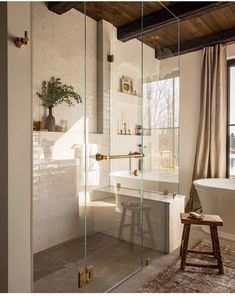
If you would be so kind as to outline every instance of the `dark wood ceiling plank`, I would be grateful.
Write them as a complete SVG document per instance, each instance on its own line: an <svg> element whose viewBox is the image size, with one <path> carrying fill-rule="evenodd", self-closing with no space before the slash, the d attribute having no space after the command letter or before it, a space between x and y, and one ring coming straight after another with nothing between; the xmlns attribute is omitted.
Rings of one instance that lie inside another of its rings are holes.
<svg viewBox="0 0 235 296"><path fill-rule="evenodd" d="M230 7L226 7L223 11L224 14L231 24L231 26L235 26L235 14L233 10L232 9L231 10L232 6Z"/></svg>
<svg viewBox="0 0 235 296"><path fill-rule="evenodd" d="M86 1L86 15L97 21L103 19L111 23L116 27L121 26L137 19L141 17L141 1L132 2L124 1L110 1ZM48 2L48 9L58 14L62 14L73 8L83 13L84 13L84 2ZM155 11L162 9L164 7L158 2L154 1L145 2L145 8L144 15L149 14ZM172 5L171 2L165 2L164 5L168 6Z"/></svg>
<svg viewBox="0 0 235 296"><path fill-rule="evenodd" d="M183 42L180 45L180 54L183 54L202 49L203 47L208 46L212 46L219 43L225 43L235 41L235 28L233 28L220 32L214 33L210 35L198 38ZM162 48L156 49L155 53L155 57L158 59L162 59L167 58L174 56L178 54L178 44L174 44L176 45L170 46L167 48Z"/></svg>
<svg viewBox="0 0 235 296"><path fill-rule="evenodd" d="M193 19L192 18L191 23L195 25L195 27L197 27L201 34L201 35L205 36L206 35L212 34L214 32L211 28L207 26L206 22L205 22L200 18L202 17L197 17Z"/></svg>
<svg viewBox="0 0 235 296"><path fill-rule="evenodd" d="M197 27L189 20L184 20L186 21L182 21L180 25L180 36L181 36L180 40L183 41L188 40L193 38L197 38L201 37L201 32L200 32L198 27ZM190 33L186 36L185 32L189 32Z"/></svg>
<svg viewBox="0 0 235 296"><path fill-rule="evenodd" d="M218 9L218 7L221 7L229 5L229 2L221 2L223 1L217 2L189 2L183 1L185 2L177 2L169 7L172 14L166 9L159 10L148 15L143 18L143 33L146 33L156 29L158 27L160 27L176 20L175 15L181 20L187 19L193 16L198 16L204 14L209 10ZM122 41L127 41L131 39L139 37L142 33L140 29L141 18L138 19L127 24L119 27L117 33L118 39Z"/></svg>
<svg viewBox="0 0 235 296"><path fill-rule="evenodd" d="M212 17L210 13L208 13L206 14L201 16L202 21L206 23L211 29L212 30L215 32L220 31L224 30L223 29L219 23Z"/></svg>
<svg viewBox="0 0 235 296"><path fill-rule="evenodd" d="M211 14L217 22L221 24L223 30L227 30L227 29L231 28L231 25L223 13L223 11L219 10L217 11L215 11L211 12Z"/></svg>

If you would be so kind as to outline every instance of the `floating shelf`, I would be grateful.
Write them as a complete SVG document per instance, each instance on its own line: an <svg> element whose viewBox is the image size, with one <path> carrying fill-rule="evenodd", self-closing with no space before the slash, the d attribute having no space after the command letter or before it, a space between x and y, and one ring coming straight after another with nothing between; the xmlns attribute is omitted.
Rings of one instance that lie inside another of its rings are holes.
<svg viewBox="0 0 235 296"><path fill-rule="evenodd" d="M48 131L42 130L36 131L38 130L33 130L33 133L48 134L63 134L67 132L53 131Z"/></svg>
<svg viewBox="0 0 235 296"><path fill-rule="evenodd" d="M116 134L119 136L132 136L132 137L134 136L138 137L142 136L142 135L130 134L132 135L124 134ZM150 134L143 135L144 137L147 136L151 136L151 134Z"/></svg>
<svg viewBox="0 0 235 296"><path fill-rule="evenodd" d="M131 94L124 93L120 91L117 91L116 94L116 100L131 104L140 105L141 107L142 103L142 97L133 95Z"/></svg>

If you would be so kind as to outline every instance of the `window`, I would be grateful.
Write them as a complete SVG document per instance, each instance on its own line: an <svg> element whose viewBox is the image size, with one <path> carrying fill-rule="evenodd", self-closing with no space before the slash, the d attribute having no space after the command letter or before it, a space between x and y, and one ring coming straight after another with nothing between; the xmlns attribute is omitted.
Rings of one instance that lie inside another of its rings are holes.
<svg viewBox="0 0 235 296"><path fill-rule="evenodd" d="M228 154L227 152L228 158L228 176L231 178L235 178L235 59L228 61L228 130Z"/></svg>
<svg viewBox="0 0 235 296"><path fill-rule="evenodd" d="M162 168L162 169L177 168L178 166L178 142L179 120L179 76L167 79L145 83L144 84L144 118L151 122L145 122L144 125L150 127L151 131L152 150L151 157L152 170Z"/></svg>

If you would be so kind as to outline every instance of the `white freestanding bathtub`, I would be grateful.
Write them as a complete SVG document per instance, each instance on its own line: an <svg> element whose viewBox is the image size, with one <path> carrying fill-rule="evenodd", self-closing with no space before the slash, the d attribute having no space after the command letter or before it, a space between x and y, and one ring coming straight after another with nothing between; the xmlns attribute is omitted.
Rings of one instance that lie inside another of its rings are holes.
<svg viewBox="0 0 235 296"><path fill-rule="evenodd" d="M218 228L220 237L228 240L235 241L235 180L229 179L212 178L210 179L202 179L196 180L192 183L194 184L200 199L202 207L202 212L209 214L214 214L218 215L222 218L224 222L224 226ZM202 230L208 231L205 226Z"/></svg>

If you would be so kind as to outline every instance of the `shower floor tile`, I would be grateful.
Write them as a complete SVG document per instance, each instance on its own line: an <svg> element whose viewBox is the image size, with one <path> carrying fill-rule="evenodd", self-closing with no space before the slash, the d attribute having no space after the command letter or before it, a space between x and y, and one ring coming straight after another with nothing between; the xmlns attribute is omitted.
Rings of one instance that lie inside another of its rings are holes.
<svg viewBox="0 0 235 296"><path fill-rule="evenodd" d="M78 271L84 268L85 264L84 259L84 238L77 238L55 246L34 255L34 292L42 293L51 292L57 293L64 292L103 292L107 290L140 267L141 250L140 246L134 245L131 249L129 243L118 239L100 232L97 232L88 236L87 243L87 266L94 265L94 280L83 288L78 289ZM163 254L148 248L143 248L144 257L150 257L154 259L162 256Z"/></svg>

